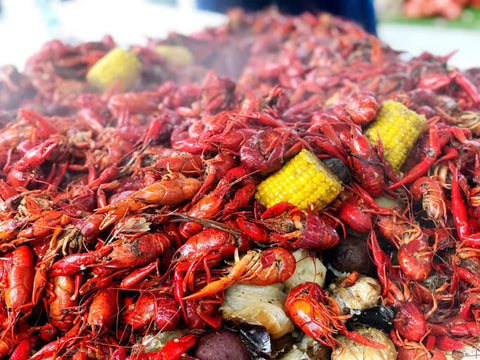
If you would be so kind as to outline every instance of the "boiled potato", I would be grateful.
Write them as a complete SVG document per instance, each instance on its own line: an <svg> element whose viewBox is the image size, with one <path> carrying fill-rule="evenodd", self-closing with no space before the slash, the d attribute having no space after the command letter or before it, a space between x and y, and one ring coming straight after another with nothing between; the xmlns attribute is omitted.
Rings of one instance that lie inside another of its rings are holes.
<svg viewBox="0 0 480 360"><path fill-rule="evenodd" d="M281 360L289 360L306 359L310 360L322 359L326 359L330 358L331 350L330 348L323 345L314 339L307 335L305 335L302 340L302 341L297 344L288 352L281 357Z"/></svg>
<svg viewBox="0 0 480 360"><path fill-rule="evenodd" d="M297 261L296 268L294 274L287 280L284 283L287 289L290 290L300 284L307 282L316 282L322 287L324 286L327 269L323 264L318 258L314 256L310 256L308 250L300 249L293 252L293 254Z"/></svg>
<svg viewBox="0 0 480 360"><path fill-rule="evenodd" d="M366 240L355 237L349 236L343 240L334 248L326 252L325 259L329 259L329 264L338 271L345 272L351 272L356 271L362 274L369 275L376 275L376 268L370 257L368 247Z"/></svg>
<svg viewBox="0 0 480 360"><path fill-rule="evenodd" d="M267 332L275 339L280 337L294 330L294 324L286 314L284 307L285 295L282 284L278 284L267 286L260 286L241 284L237 284L227 289L225 293L224 302L220 308L224 320L229 320L233 322L244 322L254 325L260 325L266 328Z"/></svg>
<svg viewBox="0 0 480 360"><path fill-rule="evenodd" d="M342 335L343 336L336 337L340 344L332 354L331 359L334 360L393 360L397 359L397 353L394 345L390 338L386 334L379 330L372 328L359 328L357 332L370 339L386 345L387 349L379 349L369 346L363 345Z"/></svg>
<svg viewBox="0 0 480 360"><path fill-rule="evenodd" d="M250 358L246 345L237 333L227 330L220 330L207 333L198 338L195 351L195 358L202 360L249 360Z"/></svg>
<svg viewBox="0 0 480 360"><path fill-rule="evenodd" d="M378 280L366 276L360 275L356 282L352 285L348 287L339 287L338 285L344 279L340 278L335 282L330 284L328 290L330 295L339 305L342 311L342 314L346 314L350 313L350 309L357 310L365 309L379 304L381 300L381 286Z"/></svg>

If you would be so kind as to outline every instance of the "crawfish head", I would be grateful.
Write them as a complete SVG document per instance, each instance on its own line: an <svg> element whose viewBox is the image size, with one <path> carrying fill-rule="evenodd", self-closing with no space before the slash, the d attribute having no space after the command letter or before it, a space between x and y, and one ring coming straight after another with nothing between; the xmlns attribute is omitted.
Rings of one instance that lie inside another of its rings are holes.
<svg viewBox="0 0 480 360"><path fill-rule="evenodd" d="M369 122L374 119L379 109L379 105L375 97L372 93L359 93L351 100L345 105L345 110L348 114L353 122L357 124L364 124Z"/></svg>
<svg viewBox="0 0 480 360"><path fill-rule="evenodd" d="M317 215L312 214L308 214L306 220L306 224L301 237L293 244L295 248L308 249L328 249L337 245L339 241L339 236L336 230L327 224L326 224L324 220Z"/></svg>
<svg viewBox="0 0 480 360"><path fill-rule="evenodd" d="M398 310L396 316L393 321L394 328L400 335L409 340L416 341L420 341L425 335L427 331L427 328L425 316L416 304L412 302L408 302L401 305Z"/></svg>
<svg viewBox="0 0 480 360"><path fill-rule="evenodd" d="M122 320L127 324L131 325L134 330L148 324L153 319L160 330L165 331L173 330L177 325L180 319L179 304L172 298L167 295L163 294L154 295L149 293L144 293L138 298L133 307L124 313Z"/></svg>
<svg viewBox="0 0 480 360"><path fill-rule="evenodd" d="M270 129L266 130L262 130L248 139L240 149L240 156L242 164L249 169L253 171L258 171L262 174L266 174L279 169L283 162L286 150L290 148L293 144L287 131L276 129Z"/></svg>
<svg viewBox="0 0 480 360"><path fill-rule="evenodd" d="M353 195L344 200L338 210L338 217L344 222L348 225L354 230L360 233L367 233L371 231L373 224L372 218L372 214L365 211L364 212L365 208L359 198Z"/></svg>

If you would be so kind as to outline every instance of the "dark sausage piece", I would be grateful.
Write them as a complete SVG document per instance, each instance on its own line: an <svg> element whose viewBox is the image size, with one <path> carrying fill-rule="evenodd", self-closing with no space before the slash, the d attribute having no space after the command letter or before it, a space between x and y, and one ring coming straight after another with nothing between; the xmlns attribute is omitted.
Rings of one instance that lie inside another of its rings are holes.
<svg viewBox="0 0 480 360"><path fill-rule="evenodd" d="M221 330L219 331L211 332L204 335L198 339L195 353L195 357L201 360L250 360L246 346L239 335L231 331L225 330Z"/></svg>

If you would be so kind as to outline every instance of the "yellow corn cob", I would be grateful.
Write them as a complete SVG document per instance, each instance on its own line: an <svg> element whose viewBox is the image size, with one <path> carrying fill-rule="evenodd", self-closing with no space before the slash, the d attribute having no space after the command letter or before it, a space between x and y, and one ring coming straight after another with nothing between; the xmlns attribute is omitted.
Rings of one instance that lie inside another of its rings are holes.
<svg viewBox="0 0 480 360"><path fill-rule="evenodd" d="M417 139L423 130L426 120L424 115L420 115L404 106L400 103L390 100L384 102L375 120L364 133L373 145L376 145L380 138L384 151L385 158L395 170L399 170L403 164Z"/></svg>
<svg viewBox="0 0 480 360"><path fill-rule="evenodd" d="M184 66L193 64L194 60L193 56L189 49L183 46L167 45L159 45L154 48L156 53L160 55L169 63L176 65Z"/></svg>
<svg viewBox="0 0 480 360"><path fill-rule="evenodd" d="M113 84L120 81L122 85L122 90L127 90L140 75L141 71L141 63L134 54L126 50L119 48L114 48L99 60L92 67L87 74L87 80L90 85L102 91L106 90Z"/></svg>
<svg viewBox="0 0 480 360"><path fill-rule="evenodd" d="M316 155L307 150L303 150L286 164L282 168L259 184L255 196L257 200L268 208L280 202L286 201L300 208L305 209L312 203L321 209L334 200L343 189L341 182L330 170L325 164L318 159Z"/></svg>

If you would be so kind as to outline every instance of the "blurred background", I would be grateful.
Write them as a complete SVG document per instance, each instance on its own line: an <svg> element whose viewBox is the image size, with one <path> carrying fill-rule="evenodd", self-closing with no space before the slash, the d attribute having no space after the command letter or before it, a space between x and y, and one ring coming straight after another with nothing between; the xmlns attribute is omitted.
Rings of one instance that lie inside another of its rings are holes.
<svg viewBox="0 0 480 360"><path fill-rule="evenodd" d="M44 42L56 38L73 43L83 41L99 40L104 34L111 34L119 45L142 44L146 42L147 37L162 37L173 31L189 34L208 26L215 26L225 22L224 14L198 9L209 0L26 0L0 0L0 65L13 64L22 70L25 59L39 49ZM458 50L449 62L462 69L480 66L480 0L373 0L377 22L376 30L379 37L396 49L405 51L410 55L419 55L423 50L439 55L445 55Z"/></svg>

